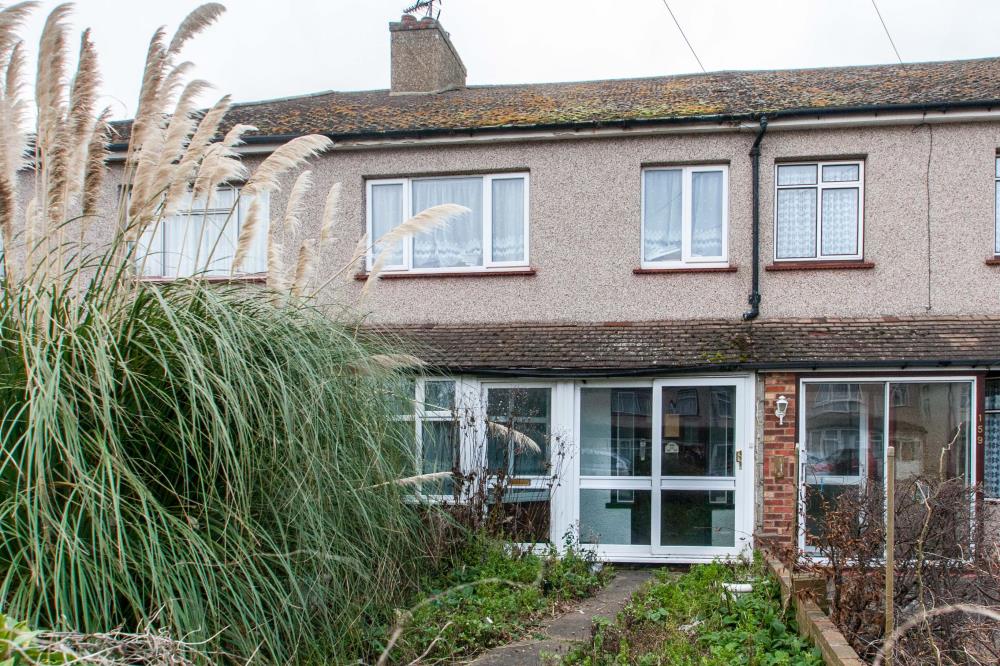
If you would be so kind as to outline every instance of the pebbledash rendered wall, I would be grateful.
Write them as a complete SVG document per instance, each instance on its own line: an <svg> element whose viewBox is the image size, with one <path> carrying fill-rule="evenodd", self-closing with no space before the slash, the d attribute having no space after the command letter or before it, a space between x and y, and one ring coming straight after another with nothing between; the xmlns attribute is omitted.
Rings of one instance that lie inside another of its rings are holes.
<svg viewBox="0 0 1000 666"><path fill-rule="evenodd" d="M439 322L622 321L703 318L738 319L746 308L751 266L751 131L660 136L495 143L471 146L427 146L333 151L313 161L315 188L309 195L304 236L313 236L327 188L335 181L343 182L342 213L333 247L317 260L320 279L346 263L365 227L364 186L366 178L418 176L524 170L530 173L530 266L538 272L530 276L438 277L378 281L360 303L357 299L363 283L354 279L359 267L351 269L323 295L323 301L357 303L373 323ZM774 166L776 160L859 157L865 160L864 259L875 267L861 270L761 271L762 317L797 317L1000 313L1000 267L985 264L994 247L994 162L1000 142L1000 123L970 123L798 131L769 131L763 141L761 165L761 253L763 265L772 264ZM737 272L634 275L640 264L640 184L643 165L725 163L729 165L729 260ZM272 199L271 220L280 220L291 179ZM108 233L108 224L91 231L94 238ZM107 197L114 197L115 185L109 182Z"/></svg>

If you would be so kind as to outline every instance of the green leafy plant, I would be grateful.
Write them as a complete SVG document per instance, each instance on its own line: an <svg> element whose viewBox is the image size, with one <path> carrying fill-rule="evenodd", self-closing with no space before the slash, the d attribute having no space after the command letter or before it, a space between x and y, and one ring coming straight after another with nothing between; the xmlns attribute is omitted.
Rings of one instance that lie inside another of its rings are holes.
<svg viewBox="0 0 1000 666"><path fill-rule="evenodd" d="M432 663L467 658L485 649L525 637L545 613L555 611L568 600L588 596L605 584L613 574L611 567L597 567L593 555L570 544L561 557L553 547L542 553L523 550L483 533L478 533L470 538L467 546L462 549L441 573L423 582L422 590L408 612L408 621L397 625L398 639L384 655L390 663L409 663L419 657ZM384 651L387 645L380 641L375 647Z"/></svg>
<svg viewBox="0 0 1000 666"><path fill-rule="evenodd" d="M768 577L760 562L716 563L692 566L689 572L681 575L661 570L653 582L637 593L613 623L595 623L591 642L572 651L562 663L595 666L659 665L664 664L711 666L742 664L750 666L773 666L779 664L802 666L818 666L823 663L818 652L796 634L794 621L782 607L777 582ZM721 583L753 580L753 592L734 596L724 590Z"/></svg>

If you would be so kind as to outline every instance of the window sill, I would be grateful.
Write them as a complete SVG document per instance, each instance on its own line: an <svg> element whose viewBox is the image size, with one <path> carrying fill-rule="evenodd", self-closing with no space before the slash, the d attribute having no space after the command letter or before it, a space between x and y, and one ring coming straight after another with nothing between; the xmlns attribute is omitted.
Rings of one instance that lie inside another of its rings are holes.
<svg viewBox="0 0 1000 666"><path fill-rule="evenodd" d="M691 266L687 267L665 268L635 268L632 272L636 275L665 274L700 273L733 273L738 271L737 266L726 266L706 267Z"/></svg>
<svg viewBox="0 0 1000 666"><path fill-rule="evenodd" d="M848 270L871 269L876 266L873 262L853 260L835 261L790 261L776 262L764 267L766 271L820 270Z"/></svg>
<svg viewBox="0 0 1000 666"><path fill-rule="evenodd" d="M254 275L234 276L218 276L196 277L189 276L179 277L158 277L152 276L138 277L137 282L156 284L165 284L187 279L195 279L202 282L213 284L264 284L267 280L267 274L252 274Z"/></svg>
<svg viewBox="0 0 1000 666"><path fill-rule="evenodd" d="M395 273L389 272L381 273L377 276L379 280L413 279L456 278L512 277L519 276L523 277L536 275L537 271L533 268L510 270L489 270L442 272L419 272L407 273L401 272ZM362 281L367 281L370 276L368 272L363 272L355 274L355 280Z"/></svg>
<svg viewBox="0 0 1000 666"><path fill-rule="evenodd" d="M990 266L1000 266L1000 256L991 256L987 257L984 263Z"/></svg>

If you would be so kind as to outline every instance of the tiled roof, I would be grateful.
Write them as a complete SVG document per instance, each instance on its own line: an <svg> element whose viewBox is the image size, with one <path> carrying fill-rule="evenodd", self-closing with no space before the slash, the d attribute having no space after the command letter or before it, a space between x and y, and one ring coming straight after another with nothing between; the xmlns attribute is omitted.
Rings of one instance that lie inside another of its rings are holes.
<svg viewBox="0 0 1000 666"><path fill-rule="evenodd" d="M878 107L944 106L1000 103L1000 58L961 61L788 70L719 72L646 78L565 83L473 86L437 94L391 96L388 90L325 93L235 105L226 118L227 127L239 122L259 127L258 136L285 136L319 132L335 137L357 137L602 124L632 124L681 120L749 118L762 113L795 113ZM127 138L128 123L117 124L121 142Z"/></svg>
<svg viewBox="0 0 1000 666"><path fill-rule="evenodd" d="M477 325L421 325L380 328L398 338L431 366L447 371L605 374L720 369L801 367L805 368L853 365L883 366L1000 365L1000 316L958 317L760 320L752 323L710 320L592 323Z"/></svg>

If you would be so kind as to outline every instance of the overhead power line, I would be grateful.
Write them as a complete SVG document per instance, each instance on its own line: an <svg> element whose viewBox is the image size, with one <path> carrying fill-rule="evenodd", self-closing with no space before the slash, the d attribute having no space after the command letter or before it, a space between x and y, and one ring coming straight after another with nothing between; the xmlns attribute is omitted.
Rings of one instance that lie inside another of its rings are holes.
<svg viewBox="0 0 1000 666"><path fill-rule="evenodd" d="M886 24L880 12L875 0L870 0L880 21L891 46L900 64L903 64L903 61Z"/></svg>
<svg viewBox="0 0 1000 666"><path fill-rule="evenodd" d="M679 22L668 4L667 0L662 0L663 3L694 58L697 62L702 72L706 72L705 68L690 42L686 36Z"/></svg>

